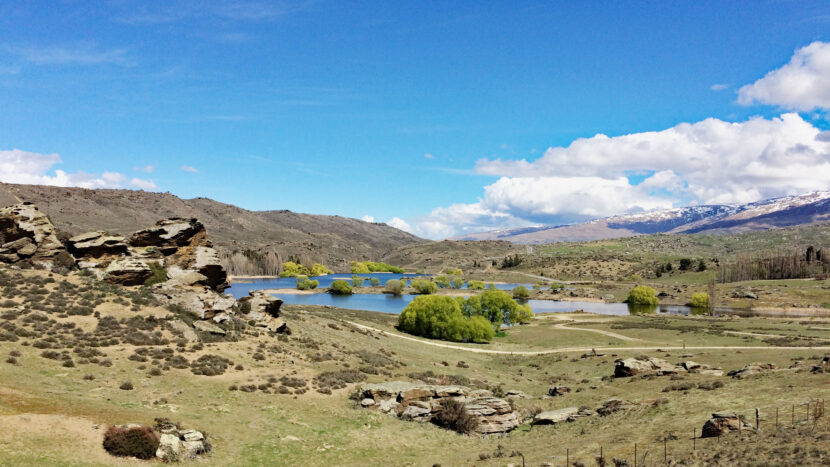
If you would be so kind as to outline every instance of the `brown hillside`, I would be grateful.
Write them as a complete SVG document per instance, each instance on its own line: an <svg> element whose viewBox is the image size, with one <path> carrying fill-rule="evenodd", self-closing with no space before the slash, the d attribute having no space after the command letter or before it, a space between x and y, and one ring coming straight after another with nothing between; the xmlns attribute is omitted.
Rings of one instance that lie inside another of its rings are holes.
<svg viewBox="0 0 830 467"><path fill-rule="evenodd" d="M98 230L126 235L166 217L195 217L203 223L231 273L240 274L274 274L274 264L296 257L306 262L321 262L337 270L347 269L349 260L376 260L397 247L426 241L388 225L335 216L302 214L289 211L251 211L205 198L182 199L172 194L127 190L69 188L33 185L0 184L0 207L24 201L33 202L48 215L57 228L73 235Z"/></svg>

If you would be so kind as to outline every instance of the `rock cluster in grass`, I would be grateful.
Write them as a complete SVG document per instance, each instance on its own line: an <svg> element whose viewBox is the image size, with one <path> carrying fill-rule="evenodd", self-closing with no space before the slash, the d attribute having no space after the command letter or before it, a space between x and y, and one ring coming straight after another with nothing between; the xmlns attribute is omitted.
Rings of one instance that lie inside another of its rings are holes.
<svg viewBox="0 0 830 467"><path fill-rule="evenodd" d="M491 392L486 390L476 390L461 386L444 386L396 381L363 385L359 390L359 402L362 407L394 415L403 420L426 422L433 421L442 409L445 400L454 399L463 402L466 413L476 419L477 423L472 432L478 434L493 434L509 432L519 426L519 417L508 401L493 396Z"/></svg>
<svg viewBox="0 0 830 467"><path fill-rule="evenodd" d="M721 412L719 413L713 413L711 418L706 421L702 429L701 437L705 438L710 437L716 437L721 436L733 431L743 431L752 430L753 428L742 420L739 415L733 412Z"/></svg>
<svg viewBox="0 0 830 467"><path fill-rule="evenodd" d="M284 319L280 317L280 311L283 301L275 297L260 290L249 291L249 296L239 299L239 308L245 315L245 319L249 320L249 324L260 327L272 332L290 334L290 331Z"/></svg>
<svg viewBox="0 0 830 467"><path fill-rule="evenodd" d="M605 401L596 411L584 406L582 407L568 407L550 411L545 411L535 414L530 424L537 425L544 425L557 424L565 422L572 422L585 417L590 417L595 415L606 416L617 412L631 410L639 405L625 400L613 398Z"/></svg>
<svg viewBox="0 0 830 467"><path fill-rule="evenodd" d="M147 460L151 459L154 451L154 457L164 462L177 462L196 458L212 451L212 445L207 437L203 433L193 429L184 429L165 419L157 419L155 426L146 426L135 424L116 425L107 430L104 436L104 448L112 455L123 457L134 457Z"/></svg>
<svg viewBox="0 0 830 467"><path fill-rule="evenodd" d="M656 376L673 375L680 373L697 373L718 376L723 376L723 371L719 368L690 361L685 361L676 365L659 358L642 356L625 359L619 359L615 361L614 376L619 377L644 376L652 375Z"/></svg>
<svg viewBox="0 0 830 467"><path fill-rule="evenodd" d="M778 369L777 365L770 363L750 363L740 369L731 371L727 375L737 379L743 379L763 374Z"/></svg>

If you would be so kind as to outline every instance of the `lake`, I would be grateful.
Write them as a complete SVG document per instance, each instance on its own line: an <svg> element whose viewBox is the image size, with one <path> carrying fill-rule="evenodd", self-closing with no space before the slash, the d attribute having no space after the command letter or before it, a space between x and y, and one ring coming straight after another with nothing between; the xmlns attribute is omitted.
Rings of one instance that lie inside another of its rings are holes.
<svg viewBox="0 0 830 467"><path fill-rule="evenodd" d="M349 296L339 296L326 293L314 294L280 294L279 298L286 304L331 306L338 308L373 311L398 315L417 295L393 296L389 294L356 294ZM527 300L534 313L569 312L580 310L589 313L612 315L625 315L643 313L686 315L696 313L690 307L675 305L661 305L656 308L642 309L623 303L612 303L579 301ZM226 292L238 298L248 295L248 290L266 289L295 288L294 278L254 279L249 283L234 283ZM421 277L413 274L360 274L364 278L377 277L383 284L390 279ZM349 279L351 275L334 274L319 277L321 289L329 287L334 279ZM526 284L496 284L499 289L510 290L517 285L528 285ZM729 311L724 308L717 311Z"/></svg>
<svg viewBox="0 0 830 467"><path fill-rule="evenodd" d="M236 298L247 296L250 290L274 289L296 289L296 283L295 278L291 277L284 278L245 279L245 282L234 282L225 292ZM431 277L421 274L369 273L371 274L357 274L358 276L363 277L365 281L364 285L368 287L370 278L377 278L382 286L389 280L394 279L405 279L409 280L420 277ZM329 275L309 277L320 282L318 288L324 289L329 288L334 280L345 280L350 281L352 274L331 274ZM521 285L527 287L530 291L533 284L511 283L493 284L497 289L510 291L514 288ZM461 288L466 288L466 284Z"/></svg>

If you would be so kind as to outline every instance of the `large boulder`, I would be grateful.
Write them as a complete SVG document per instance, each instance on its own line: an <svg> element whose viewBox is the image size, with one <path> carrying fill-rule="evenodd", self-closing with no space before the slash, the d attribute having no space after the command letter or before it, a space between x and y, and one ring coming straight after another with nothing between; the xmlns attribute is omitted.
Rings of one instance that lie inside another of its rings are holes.
<svg viewBox="0 0 830 467"><path fill-rule="evenodd" d="M396 415L403 420L426 422L432 420L442 409L444 400L454 399L463 402L465 412L477 420L475 432L479 434L487 434L506 433L518 427L519 418L508 401L495 397L488 391L480 391L458 386L445 386L397 381L382 383L362 385L359 392L360 405L365 408Z"/></svg>
<svg viewBox="0 0 830 467"><path fill-rule="evenodd" d="M778 369L777 365L770 363L750 363L740 369L731 371L727 375L737 379L743 379L760 375Z"/></svg>
<svg viewBox="0 0 830 467"><path fill-rule="evenodd" d="M0 262L10 264L26 262L35 266L53 270L61 268L68 269L74 267L75 261L60 241L52 224L46 216L33 205L29 203L24 203L0 209Z"/></svg>
<svg viewBox="0 0 830 467"><path fill-rule="evenodd" d="M676 366L662 359L651 357L644 357L640 358L634 358L620 359L615 362L615 366L614 377L628 377L638 375L646 375L650 374L661 375L668 375L675 374L681 371L687 371L682 367Z"/></svg>
<svg viewBox="0 0 830 467"><path fill-rule="evenodd" d="M68 249L71 254L77 258L99 258L107 256L126 256L128 253L128 245L124 237L115 235L110 235L99 231L97 232L90 232L75 236L68 240Z"/></svg>
<svg viewBox="0 0 830 467"><path fill-rule="evenodd" d="M235 299L229 295L219 293L208 287L200 285L184 285L174 279L154 285L153 293L163 304L176 306L191 315L199 319L211 319L217 322L221 322L230 319L234 314Z"/></svg>
<svg viewBox="0 0 830 467"><path fill-rule="evenodd" d="M239 299L239 309L246 313L243 317L249 321L253 321L256 326L264 328L269 331L280 333L285 333L290 332L286 323L280 316L280 308L284 301L277 298L272 295L259 290L249 291L249 296Z"/></svg>
<svg viewBox="0 0 830 467"><path fill-rule="evenodd" d="M580 409L577 407L569 407L550 411L540 412L534 416L532 424L536 425L543 424L558 424L569 420L569 418L578 414Z"/></svg>
<svg viewBox="0 0 830 467"><path fill-rule="evenodd" d="M164 462L176 462L189 459L194 459L199 456L210 452L212 448L211 444L204 434L196 430L190 429L182 429L171 423L158 423L156 428L161 432L160 443L155 456Z"/></svg>
<svg viewBox="0 0 830 467"><path fill-rule="evenodd" d="M104 271L103 280L111 283L129 286L143 285L153 274L149 266L143 262L134 258L127 257L111 261Z"/></svg>
<svg viewBox="0 0 830 467"><path fill-rule="evenodd" d="M159 221L152 227L135 232L130 239L130 245L136 247L154 247L173 254L179 247L201 245L207 242L207 235L203 224L194 218L167 218Z"/></svg>
<svg viewBox="0 0 830 467"><path fill-rule="evenodd" d="M733 431L737 431L752 430L753 428L747 424L734 412L721 412L712 414L712 418L706 421L703 427L701 436L702 438L722 436Z"/></svg>

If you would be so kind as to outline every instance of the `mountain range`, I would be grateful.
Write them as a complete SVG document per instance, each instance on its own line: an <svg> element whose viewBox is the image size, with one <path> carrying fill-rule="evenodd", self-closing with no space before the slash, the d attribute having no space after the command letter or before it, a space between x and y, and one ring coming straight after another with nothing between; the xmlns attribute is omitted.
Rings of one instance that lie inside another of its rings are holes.
<svg viewBox="0 0 830 467"><path fill-rule="evenodd" d="M830 222L830 190L799 195L776 198L745 204L726 204L693 206L650 211L632 214L609 217L572 225L544 226L490 231L454 237L453 240L503 240L523 244L535 244L570 241L587 241L661 233L672 234L708 233L712 234L744 232L799 225Z"/></svg>

